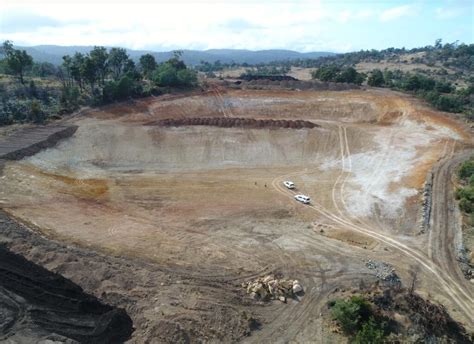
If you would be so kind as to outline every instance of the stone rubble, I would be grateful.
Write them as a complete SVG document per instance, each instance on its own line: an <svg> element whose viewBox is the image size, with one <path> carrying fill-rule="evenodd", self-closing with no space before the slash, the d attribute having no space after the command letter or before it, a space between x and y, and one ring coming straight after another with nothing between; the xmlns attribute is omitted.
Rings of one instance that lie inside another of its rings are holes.
<svg viewBox="0 0 474 344"><path fill-rule="evenodd" d="M247 294L249 294L251 298L258 300L263 300L265 301L273 299L286 303L287 299L292 297L304 291L301 284L298 280L284 279L278 279L271 275L266 276L257 278L256 280L242 283L242 287L246 289Z"/></svg>
<svg viewBox="0 0 474 344"><path fill-rule="evenodd" d="M420 233L424 233L429 230L431 213L432 199L432 190L433 176L432 172L429 172L426 178L423 189L422 200L422 214L420 226Z"/></svg>
<svg viewBox="0 0 474 344"><path fill-rule="evenodd" d="M372 260L369 259L366 263L366 267L371 270L375 270L375 274L378 279L390 285L400 285L401 281L399 277L396 273L394 268L390 265L386 263Z"/></svg>

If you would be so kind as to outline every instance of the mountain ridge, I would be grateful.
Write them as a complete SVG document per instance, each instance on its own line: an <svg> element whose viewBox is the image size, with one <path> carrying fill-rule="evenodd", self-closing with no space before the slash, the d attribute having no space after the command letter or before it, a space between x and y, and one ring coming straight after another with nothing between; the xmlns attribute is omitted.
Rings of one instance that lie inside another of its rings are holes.
<svg viewBox="0 0 474 344"><path fill-rule="evenodd" d="M200 50L182 49L183 54L182 58L185 63L191 65L196 65L203 61L212 63L219 60L223 63L241 63L253 64L266 63L274 61L280 61L302 59L310 59L337 54L330 52L306 52L306 53L283 49L254 50L240 49L216 49ZM49 62L58 65L62 63L62 57L65 55L73 55L75 52L88 53L94 46L70 46L48 45L36 45L38 46L16 47L25 50L38 62ZM172 57L174 51L164 51L142 50L126 49L131 58L137 61L141 55L148 53L152 54L158 62L162 62Z"/></svg>

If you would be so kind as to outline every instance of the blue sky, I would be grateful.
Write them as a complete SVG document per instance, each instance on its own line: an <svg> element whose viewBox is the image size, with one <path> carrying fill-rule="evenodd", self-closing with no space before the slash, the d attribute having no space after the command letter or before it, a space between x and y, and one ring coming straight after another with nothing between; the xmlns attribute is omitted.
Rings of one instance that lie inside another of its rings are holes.
<svg viewBox="0 0 474 344"><path fill-rule="evenodd" d="M459 41L469 43L474 42L474 0L406 1L267 1L184 1L176 0L172 2L144 0L128 1L87 0L79 1L41 1L3 0L0 4L0 40L11 39L18 45L55 44L60 45L102 45L154 50L232 48L259 50L280 48L301 51L325 51L344 52L372 48L403 47L410 48L432 44L439 37L445 42Z"/></svg>

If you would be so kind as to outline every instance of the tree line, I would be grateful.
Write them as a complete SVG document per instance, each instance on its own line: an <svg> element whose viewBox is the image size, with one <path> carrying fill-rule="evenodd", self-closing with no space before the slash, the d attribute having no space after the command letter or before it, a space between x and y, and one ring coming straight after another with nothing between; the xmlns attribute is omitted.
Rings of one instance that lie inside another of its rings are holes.
<svg viewBox="0 0 474 344"><path fill-rule="evenodd" d="M0 107L0 125L9 124L15 122L43 122L46 118L71 112L77 109L82 105L99 105L130 98L141 97L166 92L171 88L189 88L197 86L197 72L187 67L181 59L182 52L176 51L171 59L162 63L157 63L153 55L144 53L135 64L124 48L114 48L108 49L101 46L96 46L87 54L76 52L73 56L68 55L64 56L62 64L58 67L47 63L36 63L25 50L15 49L11 41L5 41L1 47L0 54L4 57L0 61L0 73L12 75L18 80L17 86L7 83L0 83L1 102ZM42 78L54 81L43 86Z"/></svg>

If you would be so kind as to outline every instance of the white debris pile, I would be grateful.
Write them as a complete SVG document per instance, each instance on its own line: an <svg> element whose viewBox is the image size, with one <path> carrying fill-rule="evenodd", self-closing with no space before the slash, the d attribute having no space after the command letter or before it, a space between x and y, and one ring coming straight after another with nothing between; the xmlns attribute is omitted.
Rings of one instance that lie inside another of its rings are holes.
<svg viewBox="0 0 474 344"><path fill-rule="evenodd" d="M287 298L292 297L302 292L303 288L298 280L277 279L272 275L268 275L266 276L257 278L256 280L243 283L242 286L253 299L264 300L277 299L282 302L286 302Z"/></svg>
<svg viewBox="0 0 474 344"><path fill-rule="evenodd" d="M371 270L375 270L375 274L377 278L386 283L395 285L401 283L400 279L396 273L394 268L390 265L386 263L372 260L368 260L366 263L366 267Z"/></svg>

